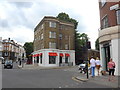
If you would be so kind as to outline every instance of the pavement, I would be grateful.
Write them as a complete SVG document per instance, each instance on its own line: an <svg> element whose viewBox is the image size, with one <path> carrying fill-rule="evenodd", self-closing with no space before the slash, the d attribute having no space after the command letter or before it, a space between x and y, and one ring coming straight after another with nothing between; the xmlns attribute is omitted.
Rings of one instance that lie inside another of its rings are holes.
<svg viewBox="0 0 120 90"><path fill-rule="evenodd" d="M109 76L107 72L106 75L104 75L100 74L98 77L97 72L97 70L95 70L95 77L92 77L90 74L88 79L87 80L87 75L82 73L79 73L79 75L75 77L76 79L84 82L90 82L98 84L107 86L113 88L118 88L119 87L120 89L120 85L118 84L120 84L118 80L120 80L117 78L120 78L119 76L116 76L112 79L114 80L109 81L108 78Z"/></svg>
<svg viewBox="0 0 120 90"><path fill-rule="evenodd" d="M108 81L108 78L109 76L107 72L106 75L104 75L100 74L98 77L97 72L96 68L95 70L95 77L94 78L90 76L92 75L89 74L89 78L87 80L87 75L82 73L78 72L78 69L77 70L78 66L68 66L54 67L43 67L36 65L29 65L25 64L23 67L19 66L18 67L22 69L33 69L31 70L35 69L39 70L40 69L67 69L65 70L72 68L70 69L74 68L75 68L75 69L77 72L75 72L76 74L74 77L75 79L80 81L83 82L87 82L85 83L89 82L98 84L103 85L114 88L118 88L119 87L120 89L120 85L117 84L119 84L118 81L118 77L120 76L115 76L113 81Z"/></svg>
<svg viewBox="0 0 120 90"><path fill-rule="evenodd" d="M58 66L48 67L38 66L36 63L35 65L29 64L24 64L23 66L19 66L18 64L18 68L23 69L38 69L36 70L43 69L59 69L72 68L76 66Z"/></svg>

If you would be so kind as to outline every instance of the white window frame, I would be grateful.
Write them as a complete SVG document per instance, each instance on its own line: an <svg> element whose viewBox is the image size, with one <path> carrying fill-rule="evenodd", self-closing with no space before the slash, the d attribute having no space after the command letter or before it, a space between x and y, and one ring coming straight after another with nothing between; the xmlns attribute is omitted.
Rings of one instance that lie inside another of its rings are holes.
<svg viewBox="0 0 120 90"><path fill-rule="evenodd" d="M106 14L102 19L102 29L109 27L108 18L108 16Z"/></svg>
<svg viewBox="0 0 120 90"><path fill-rule="evenodd" d="M41 35L41 41L43 38L43 32Z"/></svg>
<svg viewBox="0 0 120 90"><path fill-rule="evenodd" d="M120 24L120 10L117 10L116 13L117 20L117 24Z"/></svg>
<svg viewBox="0 0 120 90"><path fill-rule="evenodd" d="M50 31L49 34L49 38L56 38L56 32L52 31Z"/></svg>
<svg viewBox="0 0 120 90"><path fill-rule="evenodd" d="M59 34L59 39L61 40L63 36L62 34Z"/></svg>
<svg viewBox="0 0 120 90"><path fill-rule="evenodd" d="M50 27L56 28L56 22L51 22L50 20L49 24L49 28Z"/></svg>
<svg viewBox="0 0 120 90"><path fill-rule="evenodd" d="M49 48L52 49L56 49L56 43L54 42L49 42Z"/></svg>
<svg viewBox="0 0 120 90"><path fill-rule="evenodd" d="M65 49L68 50L68 44L65 44Z"/></svg>
<svg viewBox="0 0 120 90"><path fill-rule="evenodd" d="M44 29L44 24L42 24L41 27L41 29Z"/></svg>

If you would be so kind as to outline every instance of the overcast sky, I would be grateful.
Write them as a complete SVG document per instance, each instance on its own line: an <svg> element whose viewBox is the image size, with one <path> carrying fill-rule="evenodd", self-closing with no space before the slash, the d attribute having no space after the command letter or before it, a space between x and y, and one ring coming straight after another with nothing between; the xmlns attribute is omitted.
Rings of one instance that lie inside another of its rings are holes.
<svg viewBox="0 0 120 90"><path fill-rule="evenodd" d="M2 37L4 39L10 38L23 45L24 45L25 42L32 42L34 38L34 30L35 26L39 23L44 16L54 16L56 17L59 13L64 12L68 14L69 14L70 17L75 19L79 22L77 30L81 33L86 33L90 39L92 46L93 50L95 47L95 40L97 39L98 35L98 30L100 26L99 23L99 15L98 0L38 0L40 1L36 0L7 0L5 1L1 0L0 3L0 37ZM18 1L22 1L23 2L18 2ZM9 1L11 2L6 2ZM29 1L31 2L28 2Z"/></svg>

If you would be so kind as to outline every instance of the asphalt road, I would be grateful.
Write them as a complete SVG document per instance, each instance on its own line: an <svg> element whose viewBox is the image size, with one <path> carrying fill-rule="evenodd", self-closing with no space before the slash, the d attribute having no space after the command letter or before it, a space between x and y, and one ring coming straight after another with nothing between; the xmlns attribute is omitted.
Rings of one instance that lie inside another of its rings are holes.
<svg viewBox="0 0 120 90"><path fill-rule="evenodd" d="M12 69L3 69L2 72L2 88L109 88L109 87L101 85L100 85L93 83L78 81L72 77L76 75L78 71L77 72L76 68L63 69L53 69L47 70L49 69L45 70L27 70L19 69L17 68L17 64L14 64L14 68Z"/></svg>

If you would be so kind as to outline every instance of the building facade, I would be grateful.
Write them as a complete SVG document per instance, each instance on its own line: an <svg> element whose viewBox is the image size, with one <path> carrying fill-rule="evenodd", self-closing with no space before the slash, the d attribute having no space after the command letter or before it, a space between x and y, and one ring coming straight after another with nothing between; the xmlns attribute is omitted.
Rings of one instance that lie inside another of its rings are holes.
<svg viewBox="0 0 120 90"><path fill-rule="evenodd" d="M2 57L2 48L3 50L2 41L2 37L0 37L0 57Z"/></svg>
<svg viewBox="0 0 120 90"><path fill-rule="evenodd" d="M11 60L16 61L20 60L26 56L23 57L23 54L26 55L25 52L24 47L23 49L23 45L22 47L21 45L14 42L14 40L10 40L10 38L2 40L3 49L2 52L2 57L4 57L4 60Z"/></svg>
<svg viewBox="0 0 120 90"><path fill-rule="evenodd" d="M61 21L54 17L50 17L46 16L48 17L45 16L41 21L35 28L34 33L34 52L32 53L33 55L33 64L37 63L40 66L52 66L69 65L75 65L75 56L74 35L75 31L74 28L74 24L72 23Z"/></svg>
<svg viewBox="0 0 120 90"><path fill-rule="evenodd" d="M92 55L95 60L97 57L100 58L100 52L98 50L92 49L88 49L88 60L92 59L91 58Z"/></svg>
<svg viewBox="0 0 120 90"><path fill-rule="evenodd" d="M114 63L115 61L116 66L115 75L120 75L120 68L119 70L120 66L119 68L120 64L120 57L119 53L120 49L119 51L120 47L119 49L120 35L120 1L118 0L115 1L117 2L107 2L107 0L100 0L99 5L100 15L100 19L101 27L99 31L99 39L100 51L100 55L102 62L101 61L103 68L102 66L103 70L107 71L108 70L107 65L108 61L109 63L110 58L113 58Z"/></svg>

